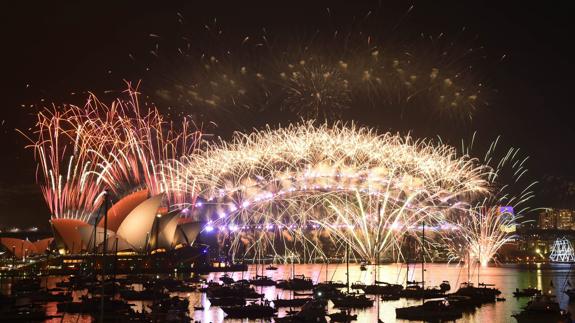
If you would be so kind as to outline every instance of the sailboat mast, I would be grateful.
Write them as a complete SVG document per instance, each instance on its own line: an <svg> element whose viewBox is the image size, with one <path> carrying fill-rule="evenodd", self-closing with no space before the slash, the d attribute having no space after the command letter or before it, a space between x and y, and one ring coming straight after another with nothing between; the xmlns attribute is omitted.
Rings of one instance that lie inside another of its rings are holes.
<svg viewBox="0 0 575 323"><path fill-rule="evenodd" d="M104 309L105 289L106 275L105 277L106 271L106 264L107 242L107 236L108 220L107 216L108 208L108 191L107 188L104 192L104 232L103 243L102 266L102 291L100 309L100 322L104 323L104 315L105 311Z"/></svg>
<svg viewBox="0 0 575 323"><path fill-rule="evenodd" d="M325 280L327 283L328 279L328 270L329 260L326 255L326 267Z"/></svg>
<svg viewBox="0 0 575 323"><path fill-rule="evenodd" d="M406 263L406 288L409 282L409 257L410 252L409 237L406 237L407 246L406 255L406 259L405 257Z"/></svg>
<svg viewBox="0 0 575 323"><path fill-rule="evenodd" d="M479 287L480 281L480 277L481 257L481 245L482 241L481 241L483 236L482 231L481 225L482 217L484 210L485 212L485 207L482 212L480 212L479 230L480 232L479 238L480 240L478 244L478 250L477 261L478 265L477 270L477 287Z"/></svg>
<svg viewBox="0 0 575 323"><path fill-rule="evenodd" d="M379 292L376 296L377 308L377 322L380 322L380 297ZM379 253L379 249L377 250L376 259L376 276L375 280L377 285L378 280L379 276L378 278L379 270L378 271L379 264L379 257L380 257Z"/></svg>
<svg viewBox="0 0 575 323"><path fill-rule="evenodd" d="M421 260L422 270L421 274L422 280L422 288L423 294L422 303L424 303L425 299L425 270L424 266L425 262L425 222L423 222L422 227L422 255Z"/></svg>
<svg viewBox="0 0 575 323"><path fill-rule="evenodd" d="M346 279L347 293L349 294L350 285L349 282L349 242L348 240L346 247Z"/></svg>
<svg viewBox="0 0 575 323"><path fill-rule="evenodd" d="M480 280L480 271L481 263L479 258L481 257L479 256L478 255L477 268L477 285L479 288ZM480 245L479 247L479 251L481 249Z"/></svg>
<svg viewBox="0 0 575 323"><path fill-rule="evenodd" d="M470 266L471 264L470 251L468 247L468 252L467 267L468 271L467 269L467 282L469 283L471 282L470 275Z"/></svg>
<svg viewBox="0 0 575 323"><path fill-rule="evenodd" d="M255 274L257 280L258 272L258 259L260 252L259 247L260 249L259 238L256 243L255 256L254 255L255 270ZM255 238L255 232L256 230L254 226L253 232Z"/></svg>
<svg viewBox="0 0 575 323"><path fill-rule="evenodd" d="M292 256L292 264L291 277L292 281L294 279L295 271L295 258L293 254Z"/></svg>
<svg viewBox="0 0 575 323"><path fill-rule="evenodd" d="M376 284L379 277L378 276L379 257L380 253L379 238L380 240L379 231L378 229L376 249ZM377 308L377 322L380 322L380 297L379 292L376 296ZM380 228L381 222L381 205L379 202L377 206L378 207L377 211L378 221L378 228Z"/></svg>
<svg viewBox="0 0 575 323"><path fill-rule="evenodd" d="M422 254L422 259L421 257L422 265L422 288L425 289L425 279L424 275L425 271L424 265L425 257L425 222L423 222L422 231Z"/></svg>
<svg viewBox="0 0 575 323"><path fill-rule="evenodd" d="M379 280L379 253L376 254L375 272L375 283L377 284Z"/></svg>
<svg viewBox="0 0 575 323"><path fill-rule="evenodd" d="M379 253L380 249L379 242L380 237L379 234L379 229L376 235L375 248L376 255L375 253L375 260L376 262L374 272L374 276L375 276L374 280L374 284L377 284L378 280L378 273L379 257ZM377 227L379 228L381 224L381 202L380 200L377 204ZM379 308L378 310L378 320L379 318Z"/></svg>

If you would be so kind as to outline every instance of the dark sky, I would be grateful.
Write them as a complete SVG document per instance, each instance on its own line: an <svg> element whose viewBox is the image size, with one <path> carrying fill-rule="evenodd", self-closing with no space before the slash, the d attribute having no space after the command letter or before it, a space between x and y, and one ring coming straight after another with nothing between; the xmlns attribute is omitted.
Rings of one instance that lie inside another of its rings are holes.
<svg viewBox="0 0 575 323"><path fill-rule="evenodd" d="M572 142L574 131L572 116L575 67L572 42L573 20L568 3L503 1L414 1L414 9L406 16L407 2L393 3L389 2L279 1L175 1L157 6L128 1L120 3L91 5L76 2L24 3L4 9L0 15L2 39L2 108L0 134L2 149L0 180L0 227L14 225L46 225L49 214L34 183L35 165L31 151L23 149L26 142L14 129L25 129L33 125L35 108L46 104L68 102L81 104L85 96L78 94L88 90L100 93L109 89L122 90L124 80L146 79L128 58L129 53L145 53L150 47L150 34L170 35L179 12L189 24L201 26L216 17L224 30L247 34L265 27L280 36L314 29L325 24L346 24L370 10L377 11L381 18L401 23L398 33L414 34L419 32L457 35L464 26L475 47L482 47L486 60L479 68L490 91L489 106L478 112L473 122L467 123L454 136L465 136L475 130L490 140L501 134L506 144L519 147L531 158L529 166L532 178L544 181L539 187L538 207L572 203L575 197L562 192L564 185L575 178L575 155ZM413 123L384 128L399 131L413 130L413 134L452 136L454 130L447 126L431 133L423 120ZM333 13L331 21L325 21L325 9L328 5ZM550 183L549 176L559 177ZM22 108L22 104L36 106Z"/></svg>

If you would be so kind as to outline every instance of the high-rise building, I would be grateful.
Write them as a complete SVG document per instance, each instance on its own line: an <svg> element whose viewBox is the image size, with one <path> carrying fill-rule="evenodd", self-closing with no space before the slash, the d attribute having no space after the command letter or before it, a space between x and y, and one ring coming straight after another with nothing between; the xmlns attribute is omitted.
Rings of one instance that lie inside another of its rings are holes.
<svg viewBox="0 0 575 323"><path fill-rule="evenodd" d="M565 209L544 209L539 215L539 229L547 229L570 230L575 230L575 213L573 210Z"/></svg>
<svg viewBox="0 0 575 323"><path fill-rule="evenodd" d="M557 229L564 230L574 230L575 228L574 213L572 210L564 209L560 209L562 210L555 210L557 215Z"/></svg>
<svg viewBox="0 0 575 323"><path fill-rule="evenodd" d="M556 227L556 220L552 209L546 209L542 211L541 211L539 215L539 228L542 229L555 229Z"/></svg>

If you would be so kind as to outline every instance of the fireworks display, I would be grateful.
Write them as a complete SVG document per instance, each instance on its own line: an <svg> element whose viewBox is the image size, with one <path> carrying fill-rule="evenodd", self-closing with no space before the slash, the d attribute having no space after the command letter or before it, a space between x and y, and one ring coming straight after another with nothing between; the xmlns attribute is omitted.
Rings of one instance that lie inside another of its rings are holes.
<svg viewBox="0 0 575 323"><path fill-rule="evenodd" d="M534 197L533 188L536 183L529 180L526 165L529 158L522 155L519 149L511 148L501 154L498 149L499 137L490 146L483 159L483 163L490 166L492 171L487 178L491 189L491 194L487 195L471 205L468 212L452 218L459 231L459 235L447 235L447 245L452 253L453 258L479 262L482 266L486 266L494 257L499 249L514 238L516 226L521 224L523 216L530 211L529 201ZM471 148L465 149L467 154Z"/></svg>
<svg viewBox="0 0 575 323"><path fill-rule="evenodd" d="M327 257L327 250L340 251L349 245L355 257L372 262L382 256L401 261L408 236L421 244L417 231L425 224L434 233L430 243L447 249L451 259L474 259L485 265L494 257L501 246L512 239L514 227L529 209L524 206L532 198L531 183L525 184L526 162L515 148L498 157L495 142L482 160L474 158L469 148L459 152L450 145L389 133L380 134L374 129L338 121L367 109L387 122L410 115L437 116L450 121L471 119L478 108L486 104L487 95L473 67L474 47L462 51L442 34L423 34L404 42L367 29L318 30L310 36L283 38L266 29L248 36L228 35L215 23L206 25L203 32L179 39L175 57L160 51L158 43L151 52L154 62L146 65L153 94L168 106L162 115L156 107L140 106L138 91L129 86L125 98L105 104L92 94L83 107L69 105L42 110L32 133L26 133L38 163L37 179L53 217L90 220L99 207L103 190L107 187L116 199L145 187L153 195L165 193L164 205L204 223L203 233L217 231L220 246L228 249L233 258L272 255L284 260L295 257L305 262ZM227 126L231 130L243 129L242 122L254 114L270 114L285 117L287 126L235 133L232 139L205 140L192 120ZM507 179L501 174L511 171Z"/></svg>
<svg viewBox="0 0 575 323"><path fill-rule="evenodd" d="M99 206L99 197L103 191L102 187L89 178L89 174L97 169L97 165L89 157L92 144L76 133L76 125L67 118L67 113L53 112L47 110L38 114L35 130L28 138L33 144L29 146L33 148L38 165L36 176L41 188L43 196L53 218L71 218L87 220Z"/></svg>
<svg viewBox="0 0 575 323"><path fill-rule="evenodd" d="M73 218L87 221L97 209L101 201L98 197L108 188L116 197L121 197L131 191L145 187L154 195L164 192L168 193L168 206L183 202L183 196L169 194L171 183L157 173L157 168L169 160L178 158L184 154L191 154L199 143L200 133L193 130L189 120L184 119L176 130L173 124L165 121L157 109L140 109L136 90L127 89L129 99L125 101L118 99L108 106L99 101L96 96L91 95L83 107L71 105L52 110L47 109L39 113L35 129L26 137L31 141L38 164L38 174L37 179L42 189L43 195L54 218Z"/></svg>
<svg viewBox="0 0 575 323"><path fill-rule="evenodd" d="M0 183L0 203L5 214L0 225L0 279L9 278L0 312L9 319L122 320L152 321L168 317L183 321L325 321L390 322L411 320L521 322L541 314L540 320L570 321L575 287L570 279L575 261L575 153L567 140L574 137L568 91L574 69L569 39L570 11L556 3L529 5L421 1L205 2L117 3L114 7L80 4L9 7L4 40L7 82L0 132L5 136ZM21 299L35 304L22 312Z"/></svg>
<svg viewBox="0 0 575 323"><path fill-rule="evenodd" d="M119 196L124 195L132 190L144 187L148 189L153 196L166 191L171 205L181 203L184 197L170 194L171 183L157 173L157 169L164 163L184 155L191 154L200 142L200 132L192 131L193 126L188 119L184 118L180 124L165 121L162 115L154 108L141 111L137 97L138 93L129 88L128 92L130 99L126 101L115 100L110 106L103 104L93 96L82 110L74 109L70 111L78 112L73 118L91 126L80 127L82 137L93 142L95 146L100 148L91 150L92 158L99 163L96 171L97 179Z"/></svg>
<svg viewBox="0 0 575 323"><path fill-rule="evenodd" d="M179 161L177 173L168 166L166 172L179 175L169 181L181 183L179 189L200 198L203 202L195 203L196 211L211 229L214 225L224 228L224 233L232 233L232 246L253 245L247 232L254 228L266 228L270 232L266 236L308 240L311 236L303 231L310 226L337 243L349 243L355 252L370 260L397 242L403 231L422 222L439 223L453 211L466 209L467 202L489 192L487 177L490 170L468 157L458 157L452 147L390 134L379 135L371 129L337 124L333 126L315 126L310 122L274 130L268 129L246 135L238 133L232 141L212 145ZM256 239L260 244L265 237ZM270 246L277 243L268 240Z"/></svg>
<svg viewBox="0 0 575 323"><path fill-rule="evenodd" d="M219 243L228 245L236 257L266 252L284 259L297 255L302 262L325 257L325 250L349 245L357 257L371 261L391 253L403 258L401 247L404 239L424 223L432 228L450 227L458 231L446 230L440 234L453 259L464 259L468 255L485 265L512 236L512 230L526 210L521 208L532 196L531 183L517 195L510 191L524 181L525 161L516 149L510 149L500 159L496 158L497 140L490 148L483 161L471 158L469 148L462 155L451 146L389 134L378 135L373 129L338 123L318 125L310 121L273 130L269 128L249 134L237 133L231 141L219 140L200 148L200 133L191 131L192 126L185 117L176 131L174 124L165 121L157 109L140 109L137 91L128 89L129 101L117 100L107 106L92 95L84 107L68 106L60 112L48 110L39 113L35 132L29 138L39 163L39 182L54 218L74 218L88 221L99 206L99 196L107 187L118 197L137 189L147 187L153 195L166 192L167 207L190 210L197 219L206 223L205 232L218 228ZM503 172L509 168L513 185L501 185Z"/></svg>
<svg viewBox="0 0 575 323"><path fill-rule="evenodd" d="M285 111L295 119L337 120L343 116L357 111L376 110L388 116L424 114L431 116L439 115L450 120L469 120L478 108L486 104L487 96L474 68L475 48L460 50L444 34L434 35L422 34L412 42L398 40L365 30L340 30L320 29L311 35L297 38L282 38L265 29L257 35L233 36L214 23L206 26L204 32L194 33L193 37L183 36L173 50L162 48L162 42L154 34L155 48L150 51L154 60L149 64L155 73L153 90L159 98L171 106L185 108L212 121L228 123L227 116L231 113L235 114L234 122L241 122L245 113L259 114L263 111Z"/></svg>

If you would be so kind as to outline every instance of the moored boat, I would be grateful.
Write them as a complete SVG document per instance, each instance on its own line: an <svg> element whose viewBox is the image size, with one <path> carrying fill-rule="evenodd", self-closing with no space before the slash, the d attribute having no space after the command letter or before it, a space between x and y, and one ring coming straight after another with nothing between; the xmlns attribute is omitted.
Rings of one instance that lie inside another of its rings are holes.
<svg viewBox="0 0 575 323"><path fill-rule="evenodd" d="M559 304L555 299L555 295L549 295L544 294L540 295L537 295L532 298L521 312L512 315L517 321L519 323L530 322L535 323L542 322L572 322L570 313L565 311L560 308Z"/></svg>
<svg viewBox="0 0 575 323"><path fill-rule="evenodd" d="M158 291L151 290L145 289L147 290L138 291L131 289L122 289L119 294L123 299L128 300L153 300L169 298L169 294Z"/></svg>
<svg viewBox="0 0 575 323"><path fill-rule="evenodd" d="M245 305L246 301L245 298L239 297L225 297L213 298L211 297L207 299L210 301L210 302L212 306L241 306Z"/></svg>
<svg viewBox="0 0 575 323"><path fill-rule="evenodd" d="M480 284L479 287L475 287L472 283L464 282L458 290L451 295L466 296L478 301L482 303L491 303L496 301L496 297L502 293L499 290L487 284Z"/></svg>
<svg viewBox="0 0 575 323"><path fill-rule="evenodd" d="M331 318L330 322L349 322L357 320L357 315L355 314L350 314L350 312L346 310L347 311L342 311L334 313L327 315Z"/></svg>
<svg viewBox="0 0 575 323"><path fill-rule="evenodd" d="M380 282L376 281L376 283L371 285L368 285L363 288L363 290L365 294L376 295L393 295L397 294L403 290L403 286L398 284L392 284L384 282Z"/></svg>
<svg viewBox="0 0 575 323"><path fill-rule="evenodd" d="M251 319L264 318L270 318L274 316L277 310L270 306L268 301L265 301L263 304L257 303L250 304L246 306L240 306L222 307L228 318L247 318Z"/></svg>
<svg viewBox="0 0 575 323"><path fill-rule="evenodd" d="M313 281L309 278L307 278L303 275L296 275L291 279L278 281L276 286L279 288L289 290L309 290L313 289Z"/></svg>
<svg viewBox="0 0 575 323"><path fill-rule="evenodd" d="M274 318L274 321L278 323L300 323L315 322L319 323L328 322L325 318L327 313L325 307L325 303L318 301L311 301L302 306L301 310L294 313L290 311L287 316L279 318Z"/></svg>
<svg viewBox="0 0 575 323"><path fill-rule="evenodd" d="M513 296L516 297L532 297L536 295L539 295L543 292L540 290L535 288L529 287L530 288L521 289L520 291L517 287L516 289L513 293Z"/></svg>
<svg viewBox="0 0 575 323"><path fill-rule="evenodd" d="M208 296L216 298L221 297L233 297L252 298L254 299L261 298L263 295L256 292L254 288L244 284L239 284L235 283L237 284L223 286L213 287L210 288L206 291Z"/></svg>
<svg viewBox="0 0 575 323"><path fill-rule="evenodd" d="M365 308L372 307L374 301L364 295L345 294L340 297L331 299L334 304L334 307L339 308Z"/></svg>
<svg viewBox="0 0 575 323"><path fill-rule="evenodd" d="M400 308L396 308L396 317L400 319L428 321L456 320L462 317L462 310L452 305L449 301L443 300L430 300L421 305Z"/></svg>
<svg viewBox="0 0 575 323"><path fill-rule="evenodd" d="M220 279L224 284L231 284L235 282L233 278L231 278L228 274L224 274Z"/></svg>
<svg viewBox="0 0 575 323"><path fill-rule="evenodd" d="M432 298L436 298L444 296L444 291L440 288L434 287L436 288L424 288L421 283L415 282L408 282L406 288L398 292L400 297L415 299L420 299L425 298L427 299Z"/></svg>
<svg viewBox="0 0 575 323"><path fill-rule="evenodd" d="M276 282L274 280L267 276L264 276L256 275L255 279L253 279L249 280L249 283L255 286L275 286L276 284Z"/></svg>
<svg viewBox="0 0 575 323"><path fill-rule="evenodd" d="M358 281L359 282L356 282L352 283L350 287L353 289L357 289L362 290L367 286L366 284Z"/></svg>
<svg viewBox="0 0 575 323"><path fill-rule="evenodd" d="M301 298L285 299L281 299L277 298L272 301L274 305L274 307L278 308L279 307L300 307L307 303L308 302L313 300L313 298Z"/></svg>

